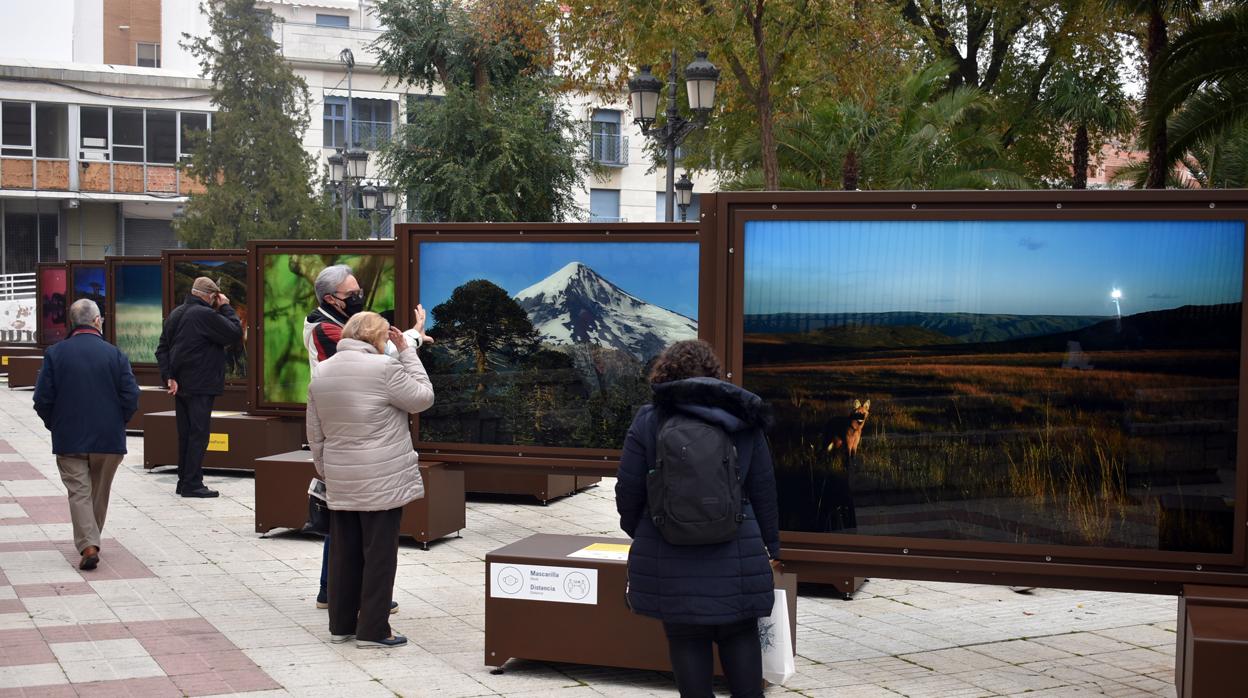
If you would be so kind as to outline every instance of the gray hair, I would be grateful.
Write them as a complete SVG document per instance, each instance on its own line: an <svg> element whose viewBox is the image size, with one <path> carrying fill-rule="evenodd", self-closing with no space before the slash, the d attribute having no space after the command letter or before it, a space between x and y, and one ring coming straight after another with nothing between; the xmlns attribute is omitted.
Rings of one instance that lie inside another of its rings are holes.
<svg viewBox="0 0 1248 698"><path fill-rule="evenodd" d="M92 300L83 298L76 301L70 306L68 313L69 326L72 328L92 326L94 322L101 314L98 305Z"/></svg>
<svg viewBox="0 0 1248 698"><path fill-rule="evenodd" d="M325 295L335 295L339 286L353 273L351 268L346 265L340 264L326 267L316 277L314 287L318 304L323 302Z"/></svg>

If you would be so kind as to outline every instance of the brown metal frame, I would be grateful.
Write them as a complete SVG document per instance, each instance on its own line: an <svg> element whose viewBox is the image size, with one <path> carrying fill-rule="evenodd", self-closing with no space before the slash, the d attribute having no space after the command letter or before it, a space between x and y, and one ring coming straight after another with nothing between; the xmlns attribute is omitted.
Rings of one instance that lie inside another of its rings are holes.
<svg viewBox="0 0 1248 698"><path fill-rule="evenodd" d="M990 583L1027 583L1064 587L1177 593L1183 583L1248 585L1245 528L1248 524L1248 465L1244 464L1248 411L1240 410L1238 431L1234 545L1230 555L1031 544L1021 544L826 533L782 532L783 559L802 569L817 569L821 574L892 577ZM772 192L719 194L714 207L727 237L729 285L722 310L730 325L725 357L730 379L739 384L742 380L744 331L744 229L746 221L769 220L1169 220L1241 220L1248 226L1248 191L1206 191L880 192ZM1248 381L1248 351L1242 351L1240 369L1241 393ZM1248 323L1243 323L1241 345L1248 348Z"/></svg>
<svg viewBox="0 0 1248 698"><path fill-rule="evenodd" d="M411 317L419 287L419 245L425 242L560 242L607 243L618 241L699 243L698 317L699 337L713 343L724 336L719 318L715 291L720 278L714 258L713 230L708 234L706 226L695 223L673 224L664 223L604 224L513 223L501 224L458 223L454 224L409 224L396 227L400 261L408 266L400 296L403 300L396 308L396 317ZM423 442L419 440L419 416L412 416L413 440L422 453L455 463L495 465L542 473L600 476L614 476L618 468L619 450L564 447Z"/></svg>
<svg viewBox="0 0 1248 698"><path fill-rule="evenodd" d="M181 262L214 261L229 262L243 262L248 268L243 283L247 285L248 300L250 304L251 288L250 260L247 250L235 249L180 249L163 250L159 259L162 269L162 305L163 317L167 319L172 310L180 304L181 300L176 296L174 279L175 265ZM248 384L246 379L227 379L225 385L242 389ZM249 353L251 349L248 341L246 349ZM250 375L251 368L249 355L248 359Z"/></svg>
<svg viewBox="0 0 1248 698"><path fill-rule="evenodd" d="M54 263L36 263L36 272L35 345L41 347L48 347L56 342L45 341L43 321L43 274L44 270L59 269L66 274L66 313L70 303L69 296L71 295L72 285L66 262L56 262Z"/></svg>
<svg viewBox="0 0 1248 698"><path fill-rule="evenodd" d="M159 268L161 264L161 258L157 256L107 256L104 260L106 287L106 320L104 328L105 339L112 344L116 344L115 334L116 330L116 285L115 276L118 266L154 266ZM157 365L154 359L150 361L131 362L133 369L148 369L147 373ZM163 302L163 282L162 284L162 306Z"/></svg>
<svg viewBox="0 0 1248 698"><path fill-rule="evenodd" d="M293 403L266 403L261 401L261 382L263 377L264 287L262 256L276 254L368 254L395 255L395 241L356 240L352 241L305 240L284 241L250 241L247 246L249 303L257 309L254 315L257 319L248 334L247 343L248 359L251 364L247 380L247 402L249 414L257 415L302 417L306 409L305 405ZM404 267L395 258L395 294L401 296L404 285L402 278ZM396 298L396 318L400 299Z"/></svg>

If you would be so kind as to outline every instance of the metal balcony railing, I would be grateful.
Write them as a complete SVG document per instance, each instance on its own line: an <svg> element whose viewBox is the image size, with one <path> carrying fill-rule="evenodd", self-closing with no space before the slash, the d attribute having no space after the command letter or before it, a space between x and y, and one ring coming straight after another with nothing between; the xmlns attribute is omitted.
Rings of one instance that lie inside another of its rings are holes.
<svg viewBox="0 0 1248 698"><path fill-rule="evenodd" d="M36 294L36 273L31 273L0 274L0 300L34 299Z"/></svg>
<svg viewBox="0 0 1248 698"><path fill-rule="evenodd" d="M628 138L618 134L590 133L590 154L593 161L602 165L616 167L623 167L628 165Z"/></svg>
<svg viewBox="0 0 1248 698"><path fill-rule="evenodd" d="M355 144L363 149L373 151L378 150L392 138L392 127L391 123L375 122L364 122L352 121L352 128Z"/></svg>

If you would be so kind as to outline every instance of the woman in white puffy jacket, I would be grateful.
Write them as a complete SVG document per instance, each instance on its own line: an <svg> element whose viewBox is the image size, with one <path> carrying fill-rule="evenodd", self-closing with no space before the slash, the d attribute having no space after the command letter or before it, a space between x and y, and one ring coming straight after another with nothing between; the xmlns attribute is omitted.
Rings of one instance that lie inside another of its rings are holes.
<svg viewBox="0 0 1248 698"><path fill-rule="evenodd" d="M425 494L409 430L409 414L427 410L434 402L433 388L414 347L410 346L403 334L375 312L358 312L345 324L336 354L316 367L309 387L307 406L307 434L317 472L326 483L332 540L329 569L329 629L335 643L355 640L360 647L392 647L406 644L406 638L391 631L388 620L397 562L398 537L403 506ZM398 349L397 357L384 354L387 340ZM424 309L417 308L417 327L423 331Z"/></svg>

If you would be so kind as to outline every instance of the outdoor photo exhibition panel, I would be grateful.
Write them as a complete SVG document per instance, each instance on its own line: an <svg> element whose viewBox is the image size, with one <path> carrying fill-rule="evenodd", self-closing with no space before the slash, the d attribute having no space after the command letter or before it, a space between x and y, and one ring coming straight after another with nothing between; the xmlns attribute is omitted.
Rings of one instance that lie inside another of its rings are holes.
<svg viewBox="0 0 1248 698"><path fill-rule="evenodd" d="M346 241L339 243L324 241L249 242L248 257L254 265L247 270L250 295L258 322L249 334L247 355L253 368L247 372L249 412L255 414L302 416L305 407L310 371L304 337L305 318L319 305L313 286L316 276L327 266L342 264L350 266L364 293L365 309L377 312L393 321L396 295L395 247L392 241Z"/></svg>
<svg viewBox="0 0 1248 698"><path fill-rule="evenodd" d="M126 355L133 367L154 367L156 363L155 353L163 326L162 303L162 280L160 259L156 257L106 257L105 262L108 293L106 319L104 330L105 337Z"/></svg>
<svg viewBox="0 0 1248 698"><path fill-rule="evenodd" d="M164 315L167 319L172 310L183 303L189 294L195 277L205 276L211 278L229 299L231 306L239 316L244 332L243 340L227 348L226 377L227 384L245 385L249 365L246 339L250 332L251 309L249 302L247 271L247 254L237 250L180 250L165 250L161 255L162 275L164 282Z"/></svg>
<svg viewBox="0 0 1248 698"><path fill-rule="evenodd" d="M96 303L100 311L104 316L106 327L110 320L106 301L107 285L105 266L104 261L70 261L66 263L67 273L68 295L66 308L74 302L84 298L92 300Z"/></svg>
<svg viewBox="0 0 1248 698"><path fill-rule="evenodd" d="M720 195L719 216L730 223L734 273L728 313L734 323L729 364L744 387L762 396L775 409L776 427L771 433L786 561L826 561L862 576L911 576L1001 582L995 571L1031 574L1049 584L1175 591L1179 582L1245 583L1245 470L1241 464L1245 205L1228 197L1126 193L944 193Z"/></svg>
<svg viewBox="0 0 1248 698"><path fill-rule="evenodd" d="M65 338L68 334L66 315L68 308L67 295L68 297L67 272L66 263L38 263L36 277L36 341L39 346L48 346Z"/></svg>
<svg viewBox="0 0 1248 698"><path fill-rule="evenodd" d="M402 311L408 315L419 301L428 313L427 329L436 342L420 351L438 397L432 408L413 419L419 449L433 458L495 464L590 475L614 475L624 436L638 407L650 401L648 370L663 348L679 340L713 337L714 323L699 323L715 311L703 290L717 275L707 272L699 226L690 224L550 225L422 225L404 226L402 256L409 264Z"/></svg>

